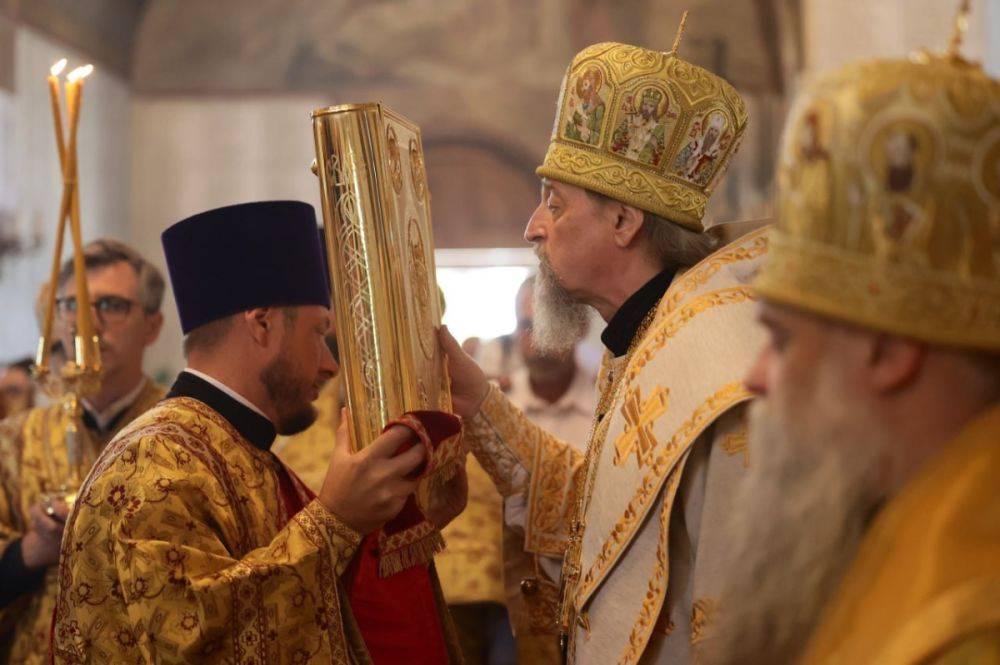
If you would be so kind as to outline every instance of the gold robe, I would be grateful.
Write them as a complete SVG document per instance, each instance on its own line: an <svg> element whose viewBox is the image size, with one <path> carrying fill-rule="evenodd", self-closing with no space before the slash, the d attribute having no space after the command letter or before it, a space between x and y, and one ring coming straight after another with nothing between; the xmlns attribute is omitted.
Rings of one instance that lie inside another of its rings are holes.
<svg viewBox="0 0 1000 665"><path fill-rule="evenodd" d="M367 647L353 617L342 575L361 544L361 536L338 520L269 452L253 446L223 416L196 399L175 396L162 402L123 430L101 455L84 484L63 538L54 629L54 652L56 663L317 663L370 663ZM431 580L449 659L461 661L432 567Z"/></svg>
<svg viewBox="0 0 1000 665"><path fill-rule="evenodd" d="M467 463L469 494L467 508L441 532L446 542L446 549L435 557L435 563L446 600L450 605L488 602L503 604L505 600L501 551L502 525L502 508L501 499L489 477L474 458L470 458Z"/></svg>
<svg viewBox="0 0 1000 665"><path fill-rule="evenodd" d="M339 580L362 538L314 499L293 516L282 497L280 462L268 452L256 448L215 411L195 399L180 397L163 401L124 430L104 451L85 483L64 535L54 633L55 660L60 663L248 663L368 662L364 644L347 610L346 592ZM304 502L305 490L296 484L299 500Z"/></svg>
<svg viewBox="0 0 1000 665"><path fill-rule="evenodd" d="M1000 663L1000 476L1000 404L996 404L971 423L882 509L870 528L831 603L826 608L806 650L803 663L905 665L919 663Z"/></svg>
<svg viewBox="0 0 1000 665"><path fill-rule="evenodd" d="M43 499L45 494L55 490L69 478L65 440L66 420L59 403L18 414L0 423L0 553L15 539L20 538L29 528L29 508ZM51 620L57 589L57 566L52 566L46 573L42 587L33 593L26 594L0 611L0 626L5 634L0 639L0 660L8 657L11 663L48 663L48 649ZM82 467L85 474L108 441L121 429L160 400L164 390L146 378L144 386L133 403L119 419L115 427L104 433L78 426L82 437Z"/></svg>
<svg viewBox="0 0 1000 665"><path fill-rule="evenodd" d="M627 355L617 358L606 355L598 381L603 417L597 422L585 455L530 422L501 392L492 388L479 413L467 423L466 440L504 497L525 496L524 551L555 560L569 554L569 605L571 612L569 661L582 663L693 662L697 646L718 611L716 582L726 551L725 515L733 508L734 489L748 464L743 411L750 394L741 384L765 338L756 320L753 292L749 285L767 250L766 229L747 234L675 278L655 309L651 323ZM524 600L533 632L556 629L559 582L540 568ZM578 501L584 502L583 518L576 523Z"/></svg>

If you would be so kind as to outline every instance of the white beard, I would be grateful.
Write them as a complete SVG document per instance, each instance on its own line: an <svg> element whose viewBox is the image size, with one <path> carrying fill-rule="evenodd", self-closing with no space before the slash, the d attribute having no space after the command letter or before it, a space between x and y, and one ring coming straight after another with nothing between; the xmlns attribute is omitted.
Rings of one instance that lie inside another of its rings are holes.
<svg viewBox="0 0 1000 665"><path fill-rule="evenodd" d="M544 255L539 254L539 270L533 287L534 313L532 336L532 344L540 353L557 357L567 354L586 336L589 323L589 311L587 306L574 300L570 294L559 282L553 269Z"/></svg>
<svg viewBox="0 0 1000 665"><path fill-rule="evenodd" d="M774 405L759 400L750 407L750 469L732 505L739 507L730 515L728 564L722 568L719 623L704 647L705 663L780 663L797 661L821 611L855 553L865 529L882 499L876 476L886 437L867 415L863 406L830 390L818 390L813 409L797 408L790 414L780 414Z"/></svg>

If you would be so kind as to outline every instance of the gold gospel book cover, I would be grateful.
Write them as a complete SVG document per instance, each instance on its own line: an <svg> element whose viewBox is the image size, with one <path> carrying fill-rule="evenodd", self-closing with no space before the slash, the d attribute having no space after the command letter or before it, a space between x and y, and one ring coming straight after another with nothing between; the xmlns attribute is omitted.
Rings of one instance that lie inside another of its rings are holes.
<svg viewBox="0 0 1000 665"><path fill-rule="evenodd" d="M452 411L445 362L435 337L444 307L436 283L430 208L419 127L380 103L338 105L311 112L317 158L314 167L319 180L339 346L355 445L366 447L392 419L409 410Z"/></svg>

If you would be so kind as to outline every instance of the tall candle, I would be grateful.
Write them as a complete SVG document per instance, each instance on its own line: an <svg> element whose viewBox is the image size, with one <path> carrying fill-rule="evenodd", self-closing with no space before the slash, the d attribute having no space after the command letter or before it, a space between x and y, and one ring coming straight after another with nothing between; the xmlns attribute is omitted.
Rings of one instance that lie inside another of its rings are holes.
<svg viewBox="0 0 1000 665"><path fill-rule="evenodd" d="M59 263L62 252L66 213L63 205L61 205L57 229L50 280L49 295L47 299L46 310L43 326L43 334L36 357L36 365L40 368L47 367L51 342L54 315L55 293L54 286L58 277ZM50 74L47 78L50 93L51 105L61 172L65 183L65 143L64 139L60 99L59 76L65 67L68 60L63 58L50 67ZM64 198L67 193L64 186Z"/></svg>
<svg viewBox="0 0 1000 665"><path fill-rule="evenodd" d="M94 335L91 306L86 281L86 274L84 262L80 221L78 174L78 163L76 151L79 116L81 106L83 79L94 69L89 65L74 70L67 76L66 93L69 116L69 140L66 156L67 185L71 188L70 213L70 226L74 248L74 270L76 289L76 307L77 334L84 342L77 345L83 352L75 359L77 366L91 368L97 363L93 339Z"/></svg>

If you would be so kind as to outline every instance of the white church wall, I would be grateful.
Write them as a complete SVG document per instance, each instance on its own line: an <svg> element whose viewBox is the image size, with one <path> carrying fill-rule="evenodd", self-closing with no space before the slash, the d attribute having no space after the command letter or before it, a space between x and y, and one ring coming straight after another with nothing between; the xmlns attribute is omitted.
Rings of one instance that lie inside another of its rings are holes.
<svg viewBox="0 0 1000 665"><path fill-rule="evenodd" d="M35 353L39 333L34 317L33 303L41 283L48 278L61 190L61 180L46 78L50 65L61 57L68 57L71 67L89 62L85 54L77 53L24 26L16 26L14 92L0 90L0 210L13 216L16 233L26 248L22 253L4 256L0 265L0 299L5 317L0 328L0 362ZM131 170L129 125L130 93L126 81L99 68L86 81L78 136L82 231L85 240L107 235L128 239L129 174Z"/></svg>

